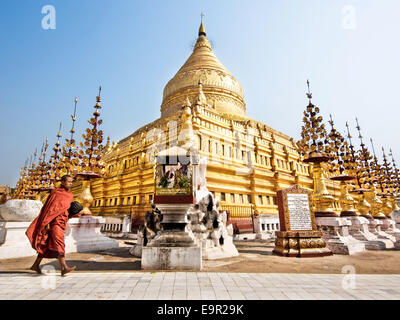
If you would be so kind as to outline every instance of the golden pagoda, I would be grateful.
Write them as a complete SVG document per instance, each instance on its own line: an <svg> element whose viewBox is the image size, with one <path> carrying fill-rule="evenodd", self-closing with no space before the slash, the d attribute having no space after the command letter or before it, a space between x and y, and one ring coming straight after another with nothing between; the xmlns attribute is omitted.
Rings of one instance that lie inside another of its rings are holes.
<svg viewBox="0 0 400 320"><path fill-rule="evenodd" d="M103 155L105 168L103 177L92 182L91 190L94 200L90 209L94 215L131 215L139 221L147 210L151 211L151 204L154 193L154 155L159 151L176 145L185 138L181 128L185 128L184 109L190 107L192 116L191 120L192 124L195 146L199 151L200 156L207 159L206 181L208 190L220 198L221 210L229 211L230 219L238 225L241 230L252 230L252 219L254 215L271 215L276 218L278 211L276 200L276 191L296 184L313 191L313 181L309 164L303 162L295 140L259 121L249 118L246 114L246 105L241 85L215 55L207 38L203 20L199 29L197 41L190 56L176 74L165 86L160 110L161 114L160 118L140 128L119 142L107 143ZM335 206L339 206L338 201L340 194L339 183L326 179L326 184L331 194L335 196ZM81 184L78 180L74 185L72 190L76 196L81 192Z"/></svg>

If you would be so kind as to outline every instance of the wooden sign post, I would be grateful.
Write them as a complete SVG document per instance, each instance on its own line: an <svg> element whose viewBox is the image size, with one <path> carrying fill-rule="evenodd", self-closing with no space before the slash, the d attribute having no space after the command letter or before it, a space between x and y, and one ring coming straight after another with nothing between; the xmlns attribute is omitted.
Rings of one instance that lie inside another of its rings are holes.
<svg viewBox="0 0 400 320"><path fill-rule="evenodd" d="M314 213L310 210L311 198L311 191L302 188L297 185L291 187L277 192L277 200L279 212L280 226L280 231L275 232L276 236L275 245L273 252L278 255L290 257L314 257L332 255L332 252L326 247L326 243L322 238L322 232L317 230Z"/></svg>

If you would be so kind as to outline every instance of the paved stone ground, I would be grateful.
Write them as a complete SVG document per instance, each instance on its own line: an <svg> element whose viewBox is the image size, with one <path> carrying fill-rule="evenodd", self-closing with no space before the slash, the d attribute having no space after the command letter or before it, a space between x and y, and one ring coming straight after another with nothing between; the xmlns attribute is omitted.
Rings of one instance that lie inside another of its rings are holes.
<svg viewBox="0 0 400 320"><path fill-rule="evenodd" d="M36 300L99 300L123 299L168 300L280 300L359 300L396 300L400 299L400 275L393 275L311 274L261 273L218 273L196 272L142 272L72 273L62 278L58 272L41 275L25 273L0 273L0 299L5 300L21 299Z"/></svg>

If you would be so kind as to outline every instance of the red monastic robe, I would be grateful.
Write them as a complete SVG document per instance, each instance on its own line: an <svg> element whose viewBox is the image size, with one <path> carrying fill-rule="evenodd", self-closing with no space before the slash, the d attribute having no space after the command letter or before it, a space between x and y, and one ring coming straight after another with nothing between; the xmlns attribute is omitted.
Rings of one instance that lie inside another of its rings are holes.
<svg viewBox="0 0 400 320"><path fill-rule="evenodd" d="M38 216L27 229L26 234L33 248L44 258L55 258L65 255L64 233L68 219L68 210L73 200L73 194L63 188L56 188L51 191Z"/></svg>

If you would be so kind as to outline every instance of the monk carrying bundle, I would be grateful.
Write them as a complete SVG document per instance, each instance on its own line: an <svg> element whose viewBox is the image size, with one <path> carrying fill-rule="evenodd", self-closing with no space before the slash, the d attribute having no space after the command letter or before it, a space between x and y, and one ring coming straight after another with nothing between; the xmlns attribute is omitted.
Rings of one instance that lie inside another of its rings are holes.
<svg viewBox="0 0 400 320"><path fill-rule="evenodd" d="M41 270L39 266L43 258L57 258L60 264L62 276L69 272L73 271L76 267L68 267L65 260L65 252L64 233L68 219L74 215L78 214L82 210L82 206L77 202L72 202L73 198L73 194L69 191L72 185L73 179L70 175L66 175L61 178L61 188L53 189L43 206L38 216L27 229L26 234L33 248L38 252L38 256L31 269L40 274Z"/></svg>

